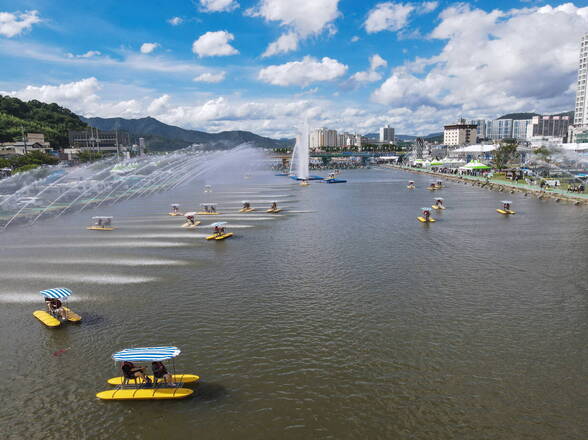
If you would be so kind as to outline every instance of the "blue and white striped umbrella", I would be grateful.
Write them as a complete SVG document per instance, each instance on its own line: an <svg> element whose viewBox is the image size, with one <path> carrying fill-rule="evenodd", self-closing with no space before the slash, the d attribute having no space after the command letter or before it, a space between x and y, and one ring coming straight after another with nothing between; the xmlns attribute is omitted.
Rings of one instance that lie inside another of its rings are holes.
<svg viewBox="0 0 588 440"><path fill-rule="evenodd" d="M172 346L168 346L166 347L153 347L131 348L125 349L115 353L111 356L116 361L161 361L173 358L179 355L181 352L179 348Z"/></svg>
<svg viewBox="0 0 588 440"><path fill-rule="evenodd" d="M47 298L65 298L70 296L73 292L69 289L61 287L60 288L56 288L44 290L39 292L42 295Z"/></svg>

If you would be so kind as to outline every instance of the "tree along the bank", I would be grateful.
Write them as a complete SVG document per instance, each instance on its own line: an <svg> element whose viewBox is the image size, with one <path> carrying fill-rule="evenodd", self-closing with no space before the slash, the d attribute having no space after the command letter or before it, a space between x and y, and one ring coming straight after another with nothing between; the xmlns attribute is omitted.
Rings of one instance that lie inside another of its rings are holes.
<svg viewBox="0 0 588 440"><path fill-rule="evenodd" d="M516 143L502 143L494 152L494 162L497 169L502 169L507 167L508 163L518 158L517 147Z"/></svg>
<svg viewBox="0 0 588 440"><path fill-rule="evenodd" d="M15 172L22 171L23 166L29 169L42 165L54 165L58 163L58 159L51 155L38 151L34 151L25 155L6 158L0 158L0 168L12 168Z"/></svg>
<svg viewBox="0 0 588 440"><path fill-rule="evenodd" d="M0 95L0 142L22 141L22 133L41 133L45 135L45 139L54 147L64 147L68 145L68 130L84 130L88 125L81 121L78 116L69 110L54 103L48 104L35 100L24 102L17 98Z"/></svg>

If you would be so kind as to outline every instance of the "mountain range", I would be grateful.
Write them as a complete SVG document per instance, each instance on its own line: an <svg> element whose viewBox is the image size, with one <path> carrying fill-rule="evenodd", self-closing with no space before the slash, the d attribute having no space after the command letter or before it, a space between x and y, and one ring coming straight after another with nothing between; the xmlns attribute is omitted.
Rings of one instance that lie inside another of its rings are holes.
<svg viewBox="0 0 588 440"><path fill-rule="evenodd" d="M188 146L192 144L206 144L206 148L232 148L243 143L250 142L259 147L268 148L291 145L294 140L278 140L265 137L246 131L225 131L217 133L211 133L195 130L190 130L166 124L152 117L148 117L137 119L113 118L91 118L79 117L87 124L100 130L123 130L128 132L132 138L144 137L147 148L153 151L171 150Z"/></svg>

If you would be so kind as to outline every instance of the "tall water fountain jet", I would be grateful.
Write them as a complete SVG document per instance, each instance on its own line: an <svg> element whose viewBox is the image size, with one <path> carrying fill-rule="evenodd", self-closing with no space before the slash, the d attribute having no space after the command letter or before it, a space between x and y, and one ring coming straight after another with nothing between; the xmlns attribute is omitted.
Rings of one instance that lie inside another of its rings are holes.
<svg viewBox="0 0 588 440"><path fill-rule="evenodd" d="M302 131L296 138L296 143L292 155L290 167L290 175L297 180L309 180L309 126L308 121L305 121Z"/></svg>

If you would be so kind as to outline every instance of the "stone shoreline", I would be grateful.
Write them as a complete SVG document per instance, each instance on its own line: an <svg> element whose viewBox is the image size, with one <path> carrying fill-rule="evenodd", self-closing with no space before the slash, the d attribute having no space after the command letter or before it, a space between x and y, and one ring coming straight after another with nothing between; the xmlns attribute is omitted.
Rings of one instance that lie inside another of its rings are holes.
<svg viewBox="0 0 588 440"><path fill-rule="evenodd" d="M512 194L516 192L524 194L525 197L529 196L533 196L540 200L544 200L553 199L556 203L563 202L570 203L579 206L588 206L588 197L571 193L565 193L555 192L532 188L523 187L519 184L504 182L497 183L493 181L487 182L482 178L473 176L445 174L423 169L399 166L400 165L385 164L387 165L380 165L384 168L396 169L417 174L423 174L433 176L437 178L450 180L465 184L469 184L480 187L500 192L506 192Z"/></svg>

